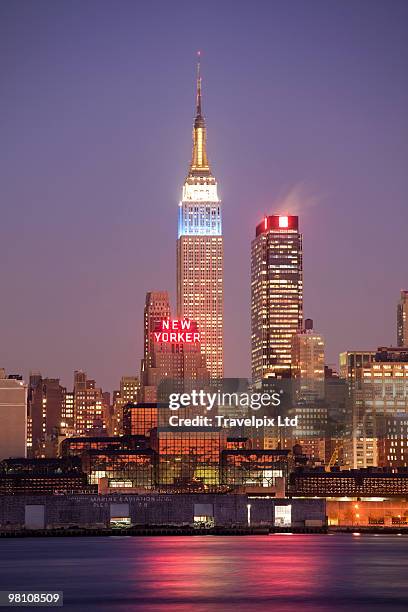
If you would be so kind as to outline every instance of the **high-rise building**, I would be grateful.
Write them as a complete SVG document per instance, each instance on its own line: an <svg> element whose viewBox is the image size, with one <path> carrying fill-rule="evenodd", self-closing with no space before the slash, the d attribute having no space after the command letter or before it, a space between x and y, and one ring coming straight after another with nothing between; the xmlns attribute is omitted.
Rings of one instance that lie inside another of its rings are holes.
<svg viewBox="0 0 408 612"><path fill-rule="evenodd" d="M371 361L359 367L354 374L355 379L351 384L351 428L348 438L345 442L352 452L346 452L346 445L344 455L346 464L354 468L377 466L379 461L379 439L381 443L381 463L387 462L386 457L390 456L388 465L393 466L392 461L397 461L397 452L384 453L383 440L394 436L393 443L398 439L398 432L393 432L392 422L397 423L397 418L401 418L402 413L408 415L408 352L406 348L379 347L373 354Z"/></svg>
<svg viewBox="0 0 408 612"><path fill-rule="evenodd" d="M74 376L74 427L76 435L95 435L101 433L105 430L106 412L105 400L101 389L96 387L95 380L88 379L86 373L82 371L75 371Z"/></svg>
<svg viewBox="0 0 408 612"><path fill-rule="evenodd" d="M205 356L201 352L200 334L196 322L185 319L167 319L160 322L152 333L152 339L150 346L149 365L143 373L143 380L142 397L144 402L167 401L170 393L177 392L191 391L192 389L201 387L209 382L209 372L206 366Z"/></svg>
<svg viewBox="0 0 408 612"><path fill-rule="evenodd" d="M377 417L377 425L376 429L377 437L377 462L379 467L386 467L394 469L402 467L407 469L408 465L408 411L391 415L386 414Z"/></svg>
<svg viewBox="0 0 408 612"><path fill-rule="evenodd" d="M63 388L63 397L62 420L61 427L68 429L73 429L74 425L74 395L73 391L69 391L65 388Z"/></svg>
<svg viewBox="0 0 408 612"><path fill-rule="evenodd" d="M165 402L168 398L168 393L172 391L182 391L192 380L196 385L200 382L208 382L208 370L206 366L206 359L202 352L201 344L202 336L196 322L189 319L171 319L171 312L169 298L167 291L147 293L144 312L144 357L142 361L140 399L144 402L151 403L161 399ZM166 381L167 397L160 397L159 386ZM129 397L126 401L138 401Z"/></svg>
<svg viewBox="0 0 408 612"><path fill-rule="evenodd" d="M123 407L130 402L137 402L139 398L140 386L140 379L136 376L122 376L120 382L120 389L113 392L113 410L112 425L110 433L112 435L123 435Z"/></svg>
<svg viewBox="0 0 408 612"><path fill-rule="evenodd" d="M0 367L0 460L6 459L12 457L17 457L22 458L26 457L27 431L27 385L18 377L6 377L5 370Z"/></svg>
<svg viewBox="0 0 408 612"><path fill-rule="evenodd" d="M363 371L362 390L361 428L363 443L363 467L378 466L379 452L378 445L379 439L394 437L393 442L396 443L399 435L389 426L392 419L397 424L397 418L404 413L408 416L408 350L383 347L379 347L375 355L375 359L371 366ZM391 456L396 464L398 451L395 447L395 453L390 453L389 463L384 465L392 465Z"/></svg>
<svg viewBox="0 0 408 612"><path fill-rule="evenodd" d="M256 236L251 245L251 323L252 369L253 383L258 384L264 379L273 376L290 376L292 361L292 338L301 329L303 320L303 275L302 252L302 236L299 232L298 216L289 216L274 215L265 217L256 227Z"/></svg>
<svg viewBox="0 0 408 612"><path fill-rule="evenodd" d="M177 251L177 308L178 318L186 317L197 322L202 335L202 349L212 378L222 378L224 366L223 347L223 247L221 203L217 190L217 182L211 171L207 156L205 119L202 113L201 86L201 77L198 63L196 106L196 113L193 130L193 144L192 159L187 177L183 185L182 200L179 204L179 213Z"/></svg>
<svg viewBox="0 0 408 612"><path fill-rule="evenodd" d="M375 357L375 351L347 351L340 354L340 377L345 381L346 387L345 424L343 439L342 450L344 465L348 467L364 467L364 455L367 455L366 450L366 442L363 437L362 422L364 415L364 407L362 385L364 370L370 367Z"/></svg>
<svg viewBox="0 0 408 612"><path fill-rule="evenodd" d="M296 333L293 337L292 342L292 375L294 379L296 398L298 400L311 401L324 398L325 384L325 345L323 337L318 333L313 330L313 321L310 319L306 319L304 328Z"/></svg>
<svg viewBox="0 0 408 612"><path fill-rule="evenodd" d="M158 324L164 319L169 319L171 315L170 303L169 296L167 291L154 291L146 293L146 297L144 311L144 354L142 364L141 380L143 384L144 371L152 365L152 354L153 356L152 346L154 339L153 334Z"/></svg>
<svg viewBox="0 0 408 612"><path fill-rule="evenodd" d="M408 346L408 290L401 290L400 299L397 306L397 346L404 347Z"/></svg>
<svg viewBox="0 0 408 612"><path fill-rule="evenodd" d="M38 374L30 375L30 412L32 424L32 452L35 456L42 457L44 456L46 442L56 435L57 431L61 426L64 421L65 390L60 384L59 379L43 378Z"/></svg>
<svg viewBox="0 0 408 612"><path fill-rule="evenodd" d="M328 420L328 407L325 401L325 387L324 340L322 336L313 330L313 323L312 319L306 319L304 327L295 334L292 339L292 358L291 371L293 382L292 389L293 405L289 412L289 416L298 416L298 426L294 428L289 428L290 435L287 439L287 443L291 448L296 444L301 446L303 454L315 462L324 462L326 455L326 432Z"/></svg>

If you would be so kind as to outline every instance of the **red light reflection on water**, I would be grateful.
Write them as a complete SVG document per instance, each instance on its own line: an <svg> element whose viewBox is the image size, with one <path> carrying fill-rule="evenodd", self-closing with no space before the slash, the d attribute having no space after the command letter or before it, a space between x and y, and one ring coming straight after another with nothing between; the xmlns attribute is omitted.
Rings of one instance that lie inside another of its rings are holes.
<svg viewBox="0 0 408 612"><path fill-rule="evenodd" d="M279 610L293 610L293 601L314 600L322 587L323 576L328 570L324 548L308 547L308 536L294 535L290 537L274 536L218 537L211 536L155 538L153 547L145 557L143 574L146 578L146 594L150 584L154 584L152 608L157 611L159 602L167 601L168 609L182 611L194 606L194 610L229 609L255 609L258 603L260 610L273 601L280 602ZM142 579L139 566L138 582ZM291 603L284 601L289 595Z"/></svg>

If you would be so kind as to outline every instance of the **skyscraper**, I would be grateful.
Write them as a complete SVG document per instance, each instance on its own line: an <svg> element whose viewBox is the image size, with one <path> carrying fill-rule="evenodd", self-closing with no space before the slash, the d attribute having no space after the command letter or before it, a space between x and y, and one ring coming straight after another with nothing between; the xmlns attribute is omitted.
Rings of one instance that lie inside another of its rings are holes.
<svg viewBox="0 0 408 612"><path fill-rule="evenodd" d="M142 362L141 379L142 386L140 395L143 402L154 402L160 399L159 389L163 382L168 384L161 388L161 393L165 395L171 392L173 385L176 392L188 387L189 383L208 382L208 371L204 354L201 349L201 336L196 322L186 319L171 319L171 313L168 292L147 292L144 314L144 337L145 354Z"/></svg>
<svg viewBox="0 0 408 612"><path fill-rule="evenodd" d="M190 331L173 332L165 331L156 331L153 335L155 339L152 346L151 364L144 373L144 379L143 398L145 402L160 401L166 401L170 393L176 392L181 393L208 384L209 378L209 373L206 367L205 356L201 353L200 334L196 323L186 319L179 320L169 320L162 323L163 327L180 330L188 325Z"/></svg>
<svg viewBox="0 0 408 612"><path fill-rule="evenodd" d="M287 216L273 215L265 217L256 227L256 236L251 245L251 325L252 369L253 383L260 383L262 379L274 376L285 376L290 374L292 358L291 353L293 336L301 329L303 318L303 276L302 253L302 236L299 232L298 216Z"/></svg>
<svg viewBox="0 0 408 612"><path fill-rule="evenodd" d="M76 435L80 436L91 435L97 430L103 430L105 426L106 414L106 407L104 397L101 389L96 387L95 380L88 379L86 373L82 371L74 371L74 426Z"/></svg>
<svg viewBox="0 0 408 612"><path fill-rule="evenodd" d="M221 210L221 202L218 196L216 179L211 172L206 151L206 128L202 110L200 65L198 62L197 77L196 112L193 129L193 147L191 164L183 187L182 200L179 204L179 213L177 251L177 308L178 318L186 317L197 322L202 336L202 350L206 358L206 364L212 378L222 378L224 362L223 355L223 244Z"/></svg>
<svg viewBox="0 0 408 612"><path fill-rule="evenodd" d="M404 346L408 346L408 290L401 290L400 299L397 306L397 345L401 347Z"/></svg>
<svg viewBox="0 0 408 612"><path fill-rule="evenodd" d="M153 291L147 293L146 296L144 311L144 355L141 366L141 398L145 401L154 401L156 397L155 389L148 389L147 373L152 366L153 362L154 332L157 326L162 320L170 318L171 314L169 295L167 291Z"/></svg>
<svg viewBox="0 0 408 612"><path fill-rule="evenodd" d="M65 390L60 384L59 379L43 378L39 374L34 374L30 379L30 413L32 421L32 451L34 455L39 457L44 456L45 441L55 435L57 430L65 420L64 417L64 394Z"/></svg>
<svg viewBox="0 0 408 612"><path fill-rule="evenodd" d="M298 331L292 338L292 354L291 375L293 379L293 407L289 412L289 416L299 416L299 425L290 431L292 438L290 445L299 444L302 448L303 454L315 460L324 461L326 448L325 433L328 411L327 406L324 402L325 388L325 371L324 362L325 346L323 337L313 330L313 323L312 319L306 319L303 329Z"/></svg>

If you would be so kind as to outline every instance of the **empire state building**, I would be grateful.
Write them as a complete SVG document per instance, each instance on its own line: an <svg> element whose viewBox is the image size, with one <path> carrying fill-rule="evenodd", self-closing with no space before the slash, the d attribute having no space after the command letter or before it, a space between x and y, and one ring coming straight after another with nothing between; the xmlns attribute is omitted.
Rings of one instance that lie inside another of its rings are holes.
<svg viewBox="0 0 408 612"><path fill-rule="evenodd" d="M183 186L182 199L179 205L178 237L177 244L177 308L179 317L187 317L197 322L201 333L202 351L206 357L206 364L212 378L223 378L223 246L221 204L217 190L217 182L211 171L207 155L206 142L206 128L202 108L200 65L198 62L197 72L196 112L193 129L193 147L191 164Z"/></svg>

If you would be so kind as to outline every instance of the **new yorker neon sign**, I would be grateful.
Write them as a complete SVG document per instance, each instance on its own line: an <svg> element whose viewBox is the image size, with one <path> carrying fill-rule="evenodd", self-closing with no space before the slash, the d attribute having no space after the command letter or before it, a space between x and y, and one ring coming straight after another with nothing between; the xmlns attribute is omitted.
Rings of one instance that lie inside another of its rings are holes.
<svg viewBox="0 0 408 612"><path fill-rule="evenodd" d="M186 319L164 319L158 323L156 330L153 333L155 342L168 343L193 343L200 342L201 335L196 322L185 318Z"/></svg>

